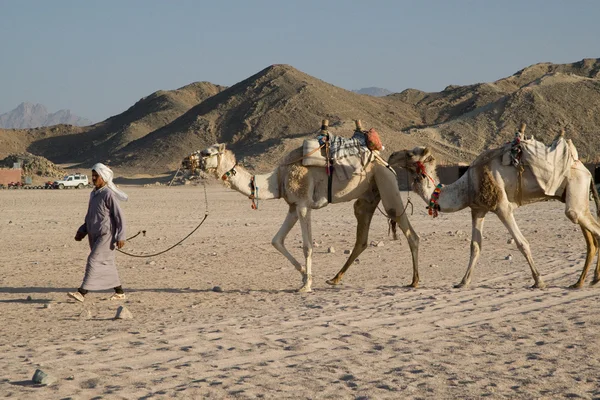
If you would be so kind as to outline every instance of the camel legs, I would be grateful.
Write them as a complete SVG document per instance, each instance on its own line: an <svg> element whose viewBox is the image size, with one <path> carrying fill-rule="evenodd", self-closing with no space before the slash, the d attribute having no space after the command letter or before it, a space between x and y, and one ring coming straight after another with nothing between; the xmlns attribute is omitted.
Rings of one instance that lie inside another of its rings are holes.
<svg viewBox="0 0 600 400"><path fill-rule="evenodd" d="M575 288L579 288L583 285L583 281L586 277L589 266L595 254L599 249L598 245L600 236L600 225L589 212L585 213L581 216L577 215L574 210L567 207L566 213L568 218L580 225L586 239L587 251L585 264L580 279L571 287ZM591 285L596 285L600 280L600 257L595 268L593 282L592 280ZM588 234L592 236L592 243L588 242Z"/></svg>
<svg viewBox="0 0 600 400"><path fill-rule="evenodd" d="M380 164L376 164L373 168L376 183L386 212L389 217L395 219L407 239L412 256L413 270L413 276L411 284L409 286L414 288L418 287L419 280L418 267L418 258L419 236L413 228L406 214L406 210L402 201L396 177L394 173L384 166Z"/></svg>
<svg viewBox="0 0 600 400"><path fill-rule="evenodd" d="M311 271L312 267L312 261L313 243L311 227L311 208L304 206L297 206L297 214L301 228L303 240L303 248L305 259L305 264L306 268L303 275L303 286L297 291L302 292L310 292L312 283L312 275Z"/></svg>
<svg viewBox="0 0 600 400"><path fill-rule="evenodd" d="M519 229L513 214L509 207L508 203L506 206L500 205L496 213L514 239L517 246L526 259L530 267L534 282L533 288L545 288L546 286L534 264L531 254L530 247L528 242Z"/></svg>
<svg viewBox="0 0 600 400"><path fill-rule="evenodd" d="M587 246L587 254L582 275L576 283L572 287L577 288L581 287L586 276L589 266L600 241L600 225L596 219L592 215L589 209L589 190L591 177L585 173L577 173L580 172L576 169L573 171L566 189L565 204L565 214L571 221L580 225L584 234ZM592 284L593 285L597 284L600 280L600 264L597 263ZM588 242L588 234L592 234L592 243ZM589 250L591 245L594 251Z"/></svg>
<svg viewBox="0 0 600 400"><path fill-rule="evenodd" d="M473 269L477 262L480 256L482 243L482 233L484 222L484 218L488 211L471 209L472 219L472 232L470 258L469 264L466 272L461 282L455 286L455 288L468 287L471 281L471 276Z"/></svg>
<svg viewBox="0 0 600 400"><path fill-rule="evenodd" d="M598 249L596 240L590 231L582 227L582 232L586 242L586 258L584 266L580 277L576 283L569 287L575 289L580 289L583 285L590 267L592 261ZM596 270L599 268L597 266Z"/></svg>
<svg viewBox="0 0 600 400"><path fill-rule="evenodd" d="M284 243L286 237L298 220L298 216L295 205L290 205L289 208L288 213L282 225L277 233L272 240L272 245L291 262L298 271L304 276L304 270L302 266L289 252L285 246Z"/></svg>
<svg viewBox="0 0 600 400"><path fill-rule="evenodd" d="M346 271L355 260L368 246L368 235L373 215L380 200L380 196L377 194L374 199L371 195L367 197L365 196L358 199L354 204L354 212L357 222L357 228L355 245L348 259L339 272L332 279L325 281L331 285L338 285Z"/></svg>
<svg viewBox="0 0 600 400"><path fill-rule="evenodd" d="M591 283L592 286L597 284L600 280L600 255L597 259L596 267L593 280ZM598 239L594 236L594 243L597 253L600 248Z"/></svg>
<svg viewBox="0 0 600 400"><path fill-rule="evenodd" d="M403 214L396 218L398 225L404 234L407 239L411 253L412 258L413 270L413 275L411 284L407 286L417 288L419 283L418 262L418 257L419 237L416 232L413 228L408 219L405 211Z"/></svg>

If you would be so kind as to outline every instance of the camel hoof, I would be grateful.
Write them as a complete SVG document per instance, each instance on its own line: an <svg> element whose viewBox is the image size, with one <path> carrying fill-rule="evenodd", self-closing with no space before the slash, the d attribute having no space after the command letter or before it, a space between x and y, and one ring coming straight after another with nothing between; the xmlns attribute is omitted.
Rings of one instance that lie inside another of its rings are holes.
<svg viewBox="0 0 600 400"><path fill-rule="evenodd" d="M335 278L333 279L327 280L326 283L330 285L335 286L339 284L340 284L340 280Z"/></svg>
<svg viewBox="0 0 600 400"><path fill-rule="evenodd" d="M307 293L312 291L311 287L307 286L304 286L297 290L298 293Z"/></svg>
<svg viewBox="0 0 600 400"><path fill-rule="evenodd" d="M418 286L418 283L414 283L414 282L408 285L405 286L408 288L416 288L414 289L418 288L419 284Z"/></svg>
<svg viewBox="0 0 600 400"><path fill-rule="evenodd" d="M581 282L578 282L574 284L569 286L568 288L571 289L575 289L573 290L580 289L581 289L583 285Z"/></svg>
<svg viewBox="0 0 600 400"><path fill-rule="evenodd" d="M590 284L590 286L594 286L600 282L600 279L594 279Z"/></svg>
<svg viewBox="0 0 600 400"><path fill-rule="evenodd" d="M544 289L548 286L545 283L540 281L540 282L535 283L531 288L538 289Z"/></svg>
<svg viewBox="0 0 600 400"><path fill-rule="evenodd" d="M463 282L461 282L453 286L454 288L458 289L463 288L468 286Z"/></svg>

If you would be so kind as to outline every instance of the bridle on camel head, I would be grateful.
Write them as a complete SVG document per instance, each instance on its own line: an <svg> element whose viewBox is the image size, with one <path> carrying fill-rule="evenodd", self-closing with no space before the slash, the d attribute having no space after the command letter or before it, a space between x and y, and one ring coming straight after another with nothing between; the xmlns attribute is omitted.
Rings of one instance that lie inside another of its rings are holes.
<svg viewBox="0 0 600 400"><path fill-rule="evenodd" d="M211 154L200 153L200 157L201 165L205 166L207 160L213 157L217 157L217 167L208 168L205 170L216 170L221 165L222 157L224 153L219 151ZM238 165L236 161L233 167L224 173L221 177L222 180L225 181L231 176L235 176L237 172L235 169Z"/></svg>
<svg viewBox="0 0 600 400"><path fill-rule="evenodd" d="M428 174L425 166L422 161L417 161L414 163L415 171L415 182L418 183L427 178L435 185L435 189L431 195L427 209L428 209L428 214L432 216L433 218L437 217L440 211L440 207L438 203L440 193L443 186L441 183L436 185L434 179Z"/></svg>
<svg viewBox="0 0 600 400"><path fill-rule="evenodd" d="M206 161L207 160L211 158L216 156L217 158L217 166L220 165L221 159L223 154L222 152L212 153L208 154L203 151L200 154L200 162L205 165Z"/></svg>
<svg viewBox="0 0 600 400"><path fill-rule="evenodd" d="M258 185L256 183L256 177L257 176L253 175L250 180L250 192L249 199L253 201L251 206L254 210L258 209L259 189ZM238 165L237 161L233 166L233 167L221 175L221 180L225 182L237 174L236 168ZM223 152L217 152L217 153L202 155L202 163L205 163L205 160L215 156L217 157L217 167L211 169L215 170L220 166L222 158Z"/></svg>
<svg viewBox="0 0 600 400"><path fill-rule="evenodd" d="M415 179L419 181L425 178L429 178L430 181L434 184L435 184L435 182L432 177L428 174L425 166L423 162L421 161L417 161L414 163L415 171L415 175L416 173Z"/></svg>

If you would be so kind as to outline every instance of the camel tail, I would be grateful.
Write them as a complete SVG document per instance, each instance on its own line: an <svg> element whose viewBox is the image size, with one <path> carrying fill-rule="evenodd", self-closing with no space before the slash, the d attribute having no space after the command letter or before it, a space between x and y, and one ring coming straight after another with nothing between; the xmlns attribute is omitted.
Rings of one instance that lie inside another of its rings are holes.
<svg viewBox="0 0 600 400"><path fill-rule="evenodd" d="M594 182L592 178L591 184L590 182L590 187L594 201L596 208L596 213L597 219L600 219L600 200L599 196L598 191Z"/></svg>

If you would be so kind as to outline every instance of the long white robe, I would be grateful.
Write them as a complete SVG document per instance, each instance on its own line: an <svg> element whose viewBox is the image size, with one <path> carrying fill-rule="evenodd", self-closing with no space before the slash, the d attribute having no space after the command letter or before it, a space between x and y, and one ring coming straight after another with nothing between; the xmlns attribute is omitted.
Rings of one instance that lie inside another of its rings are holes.
<svg viewBox="0 0 600 400"><path fill-rule="evenodd" d="M107 186L100 189L92 191L90 197L88 209L84 223L77 231L83 234L87 234L91 251L87 260L86 269L81 288L88 290L101 290L110 289L121 285L115 262L115 250L117 241L126 239L124 218L115 195Z"/></svg>

